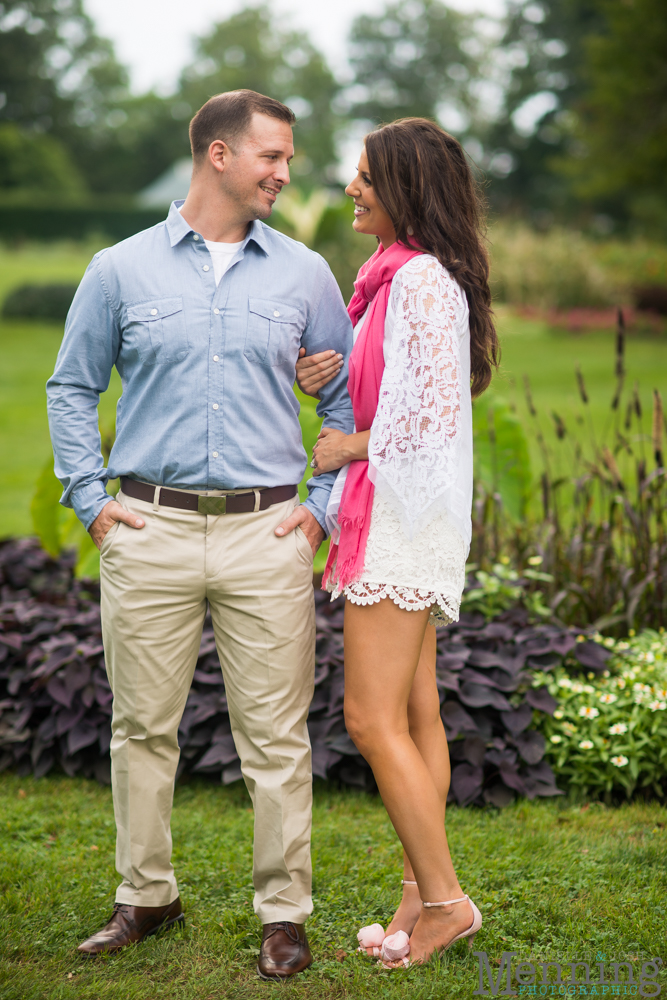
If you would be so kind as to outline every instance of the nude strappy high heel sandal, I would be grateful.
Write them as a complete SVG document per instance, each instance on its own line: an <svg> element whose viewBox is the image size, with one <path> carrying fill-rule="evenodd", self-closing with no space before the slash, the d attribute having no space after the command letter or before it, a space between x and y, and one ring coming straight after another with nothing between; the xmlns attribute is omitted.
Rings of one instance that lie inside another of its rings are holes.
<svg viewBox="0 0 667 1000"><path fill-rule="evenodd" d="M447 950L456 942L463 939L468 939L468 947L472 949L475 936L482 926L482 916L479 910L467 894L463 897L454 900L439 902L423 902L424 908L442 907L468 901L473 911L473 922L469 928L455 936L443 950Z"/></svg>
<svg viewBox="0 0 667 1000"><path fill-rule="evenodd" d="M385 932L381 924L377 923L361 928L357 935L359 944L358 951L367 954L367 948L373 948L372 956L376 958L380 957L382 946L385 940ZM401 879L401 885L417 885L417 881ZM409 940L406 933L401 931L399 934L404 934L407 940ZM390 935L390 939L396 937L396 935Z"/></svg>
<svg viewBox="0 0 667 1000"><path fill-rule="evenodd" d="M400 961L406 969L412 964L409 960L410 946L409 939L402 931L384 938L380 951L380 962L385 969L392 970L399 966L393 965L388 965L385 963ZM473 920L471 926L466 930L456 935L441 951L447 950L459 940L468 939L469 948L473 947L474 938L482 925L482 916L479 910L466 894L464 897L447 901L421 903L425 908L442 907L468 901L473 911ZM404 935L406 941L398 936Z"/></svg>

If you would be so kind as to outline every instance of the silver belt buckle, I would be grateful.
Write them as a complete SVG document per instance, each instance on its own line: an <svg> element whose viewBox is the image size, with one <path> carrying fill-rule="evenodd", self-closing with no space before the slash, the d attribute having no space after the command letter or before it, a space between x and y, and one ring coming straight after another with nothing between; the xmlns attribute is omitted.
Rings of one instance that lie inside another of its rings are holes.
<svg viewBox="0 0 667 1000"><path fill-rule="evenodd" d="M198 512L207 515L217 515L226 514L226 504L227 496L200 496L198 498Z"/></svg>

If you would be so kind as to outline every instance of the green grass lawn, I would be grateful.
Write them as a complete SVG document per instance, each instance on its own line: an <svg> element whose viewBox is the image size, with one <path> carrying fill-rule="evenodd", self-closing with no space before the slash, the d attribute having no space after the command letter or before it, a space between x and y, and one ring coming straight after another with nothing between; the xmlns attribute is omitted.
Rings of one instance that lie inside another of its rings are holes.
<svg viewBox="0 0 667 1000"><path fill-rule="evenodd" d="M574 374L575 364L580 363L591 399L590 408L595 431L600 434L609 421L614 385L614 335L612 330L575 335L555 331L542 321L523 319L501 305L498 310L498 323L503 349L502 368L488 393L513 403L526 426L536 467L539 454L523 393L523 373L529 374L536 404L547 440L555 442L550 414L553 409L563 417L569 430L575 429L575 415L582 411ZM62 325L27 322L0 322L0 536L31 532L29 505L37 475L51 452L46 419L44 385L53 369L62 333ZM96 247L62 246L0 252L0 300L9 289L25 281L71 280L80 276ZM650 433L651 390L667 386L667 340L659 337L630 337L627 344L627 385L640 384L646 434ZM103 426L113 422L115 402L121 389L116 373L100 406ZM308 446L314 438L318 423L310 404L302 422ZM568 440L558 450L569 455Z"/></svg>
<svg viewBox="0 0 667 1000"><path fill-rule="evenodd" d="M173 819L174 859L187 917L186 930L154 939L123 954L92 962L77 957L76 944L108 919L118 878L114 870L114 830L110 790L82 780L53 777L39 781L4 774L0 780L0 886L1 892L0 997L10 1000L52 1000L73 997L89 1000L203 1000L264 997L345 998L469 998L478 987L478 962L462 942L427 968L389 974L355 953L357 929L364 923L387 921L400 895L401 853L380 800L361 793L316 787L313 838L315 912L307 927L316 961L312 969L285 986L262 983L254 976L260 929L252 910L251 860L252 810L241 784L225 788L198 782L177 787ZM516 962L628 961L638 975L641 962L665 954L665 924L667 917L667 809L656 805L575 807L563 801L523 802L502 811L452 808L447 812L450 844L462 885L480 907L485 921L474 948L487 953L494 971L503 951L518 952Z"/></svg>

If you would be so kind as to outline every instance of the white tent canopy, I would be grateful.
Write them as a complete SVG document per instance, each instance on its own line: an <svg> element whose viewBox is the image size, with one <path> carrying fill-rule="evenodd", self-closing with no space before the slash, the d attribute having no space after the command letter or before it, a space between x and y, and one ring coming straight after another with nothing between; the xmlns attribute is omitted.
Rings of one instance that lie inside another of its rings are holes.
<svg viewBox="0 0 667 1000"><path fill-rule="evenodd" d="M185 199L189 189L192 171L192 161L190 156L177 161L153 182L137 194L136 198L139 205L144 208L159 208L168 207L173 200Z"/></svg>

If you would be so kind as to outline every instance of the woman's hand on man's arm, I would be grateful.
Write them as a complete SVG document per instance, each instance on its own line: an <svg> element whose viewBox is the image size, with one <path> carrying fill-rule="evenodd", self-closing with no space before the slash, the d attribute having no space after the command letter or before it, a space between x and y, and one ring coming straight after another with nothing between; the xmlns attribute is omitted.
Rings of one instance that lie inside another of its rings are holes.
<svg viewBox="0 0 667 1000"><path fill-rule="evenodd" d="M305 394L319 399L319 389L330 382L340 371L343 366L343 356L332 350L322 352L306 357L306 350L302 347L299 352L299 359L296 366L296 379L300 390Z"/></svg>
<svg viewBox="0 0 667 1000"><path fill-rule="evenodd" d="M314 470L313 475L317 476L340 468L347 463L354 460L363 460L368 458L368 443L370 435L370 431L359 432L347 435L336 429L328 427L323 427L313 448L313 459L311 466Z"/></svg>

